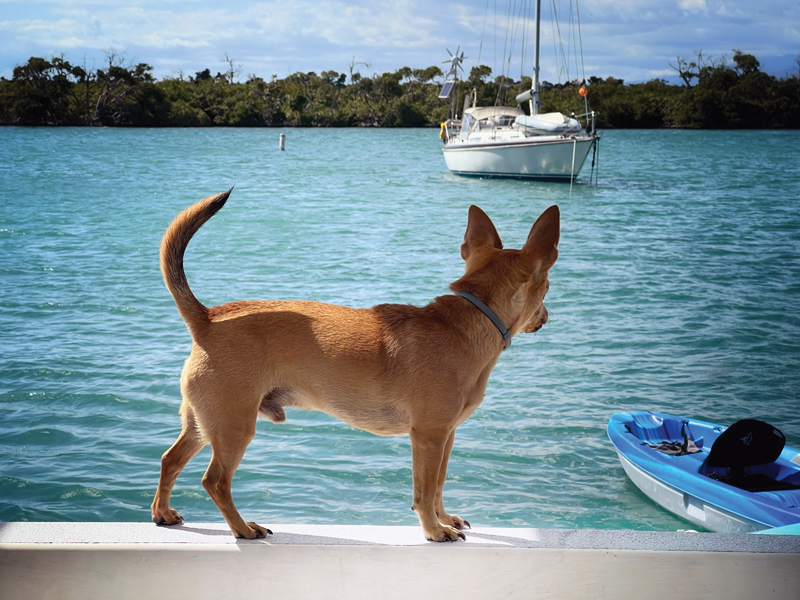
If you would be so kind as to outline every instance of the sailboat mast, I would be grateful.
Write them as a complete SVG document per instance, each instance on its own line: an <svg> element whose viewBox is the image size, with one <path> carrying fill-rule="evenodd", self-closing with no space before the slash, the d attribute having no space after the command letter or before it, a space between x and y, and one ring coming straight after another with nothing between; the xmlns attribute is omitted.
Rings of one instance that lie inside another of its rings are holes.
<svg viewBox="0 0 800 600"><path fill-rule="evenodd" d="M534 51L533 96L531 103L531 115L539 114L539 60L540 36L541 0L536 0L535 11L535 36Z"/></svg>

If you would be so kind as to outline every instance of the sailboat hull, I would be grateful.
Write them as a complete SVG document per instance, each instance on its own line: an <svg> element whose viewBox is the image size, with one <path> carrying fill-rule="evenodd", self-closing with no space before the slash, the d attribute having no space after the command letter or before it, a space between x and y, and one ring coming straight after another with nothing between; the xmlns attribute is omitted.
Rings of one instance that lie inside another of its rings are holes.
<svg viewBox="0 0 800 600"><path fill-rule="evenodd" d="M503 141L465 142L455 139L449 141L443 150L446 165L451 172L461 175L471 176L570 181L577 177L597 139L596 134L582 137L541 139L533 138L512 139Z"/></svg>

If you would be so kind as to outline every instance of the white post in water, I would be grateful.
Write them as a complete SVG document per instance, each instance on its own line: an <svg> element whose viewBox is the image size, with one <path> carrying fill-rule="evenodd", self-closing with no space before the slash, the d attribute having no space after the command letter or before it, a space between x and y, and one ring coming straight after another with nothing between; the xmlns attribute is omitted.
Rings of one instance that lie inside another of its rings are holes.
<svg viewBox="0 0 800 600"><path fill-rule="evenodd" d="M285 134L280 134L279 143L279 150L284 152L285 148L285 138L286 138Z"/></svg>
<svg viewBox="0 0 800 600"><path fill-rule="evenodd" d="M540 37L541 4L541 0L536 0L535 13L535 33L534 56L534 69L533 92L533 96L531 108L531 115L539 114L539 59Z"/></svg>

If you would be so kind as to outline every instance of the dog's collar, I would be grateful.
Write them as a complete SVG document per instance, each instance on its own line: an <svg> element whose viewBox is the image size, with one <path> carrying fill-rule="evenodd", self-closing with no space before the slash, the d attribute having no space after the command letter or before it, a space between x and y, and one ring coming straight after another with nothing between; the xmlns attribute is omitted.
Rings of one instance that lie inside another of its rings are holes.
<svg viewBox="0 0 800 600"><path fill-rule="evenodd" d="M471 293L463 291L455 292L455 295L465 298L474 305L486 315L496 327L502 336L504 344L503 350L507 349L511 344L511 333L505 326L500 318L482 301Z"/></svg>

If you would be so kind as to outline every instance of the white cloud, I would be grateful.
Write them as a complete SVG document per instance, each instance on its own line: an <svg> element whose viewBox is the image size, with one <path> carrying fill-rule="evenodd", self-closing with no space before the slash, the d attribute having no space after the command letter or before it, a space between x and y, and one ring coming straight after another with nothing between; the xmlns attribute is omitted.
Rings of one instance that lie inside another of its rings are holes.
<svg viewBox="0 0 800 600"><path fill-rule="evenodd" d="M705 12L709 9L705 0L678 0L678 4L681 9L691 12Z"/></svg>
<svg viewBox="0 0 800 600"><path fill-rule="evenodd" d="M648 74L654 78L661 78L668 77L677 75L675 69L656 69L654 70L648 70Z"/></svg>
<svg viewBox="0 0 800 600"><path fill-rule="evenodd" d="M223 69L222 59L226 53L243 66L242 73L284 76L294 71L344 70L352 59L371 62L373 70L388 71L404 66L421 67L440 64L446 57L445 48L461 47L469 57L465 70L476 64L483 34L482 62L499 71L505 32L505 9L499 1L496 32L494 4L481 0L440 1L312 0L259 1L231 0L225 4L208 0L94 0L2 1L4 21L0 22L0 66L5 74L30 57L65 52L69 60L80 61L83 55L102 57L102 50L112 48L125 52L131 60L153 64L159 77L177 70ZM700 49L707 55L730 54L733 48L758 55L798 54L800 6L795 0L762 0L756 13L746 0L594 0L581 5L583 47L587 73L639 81L664 72L677 55L691 56ZM551 81L558 77L551 63L554 54L549 3L543 3L543 68L551 70ZM566 44L569 3L561 2L562 34ZM524 68L531 62L531 45Z"/></svg>

